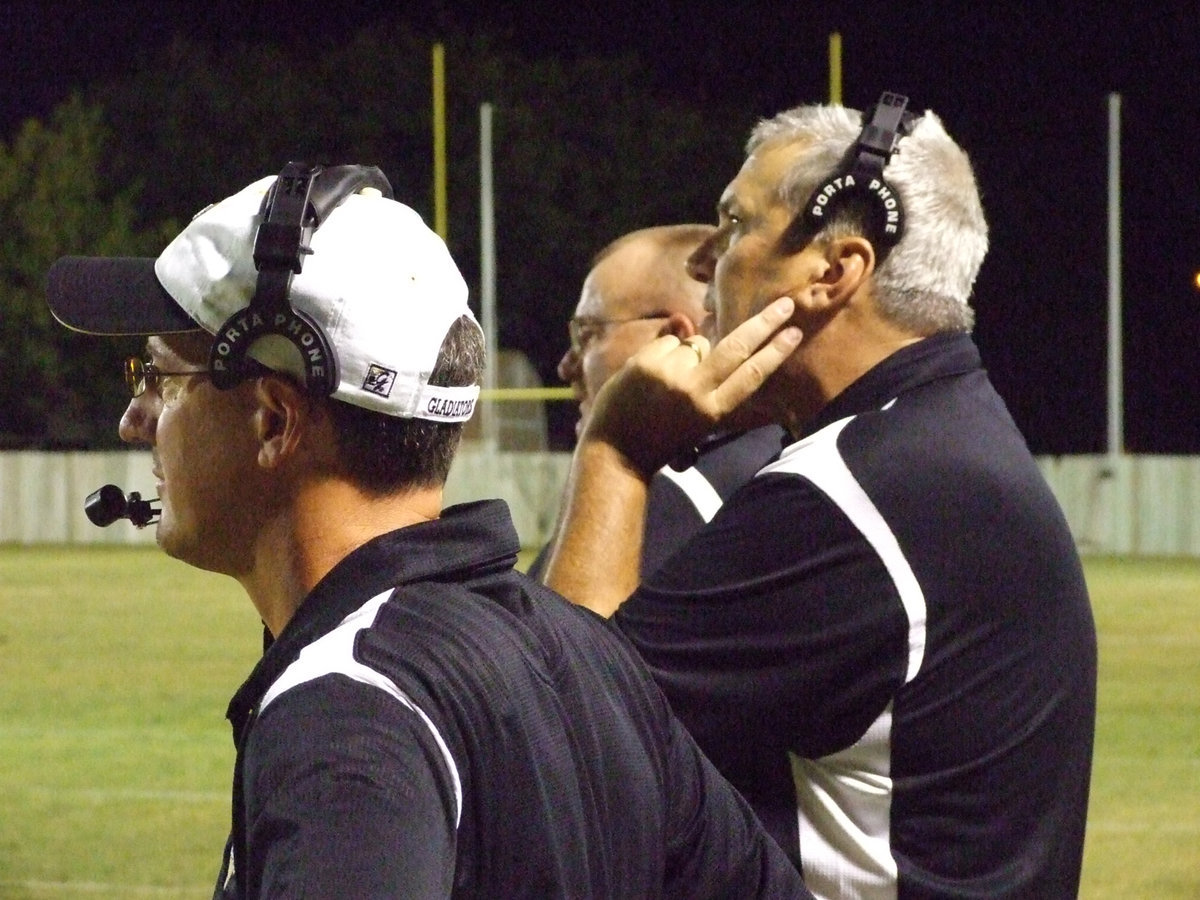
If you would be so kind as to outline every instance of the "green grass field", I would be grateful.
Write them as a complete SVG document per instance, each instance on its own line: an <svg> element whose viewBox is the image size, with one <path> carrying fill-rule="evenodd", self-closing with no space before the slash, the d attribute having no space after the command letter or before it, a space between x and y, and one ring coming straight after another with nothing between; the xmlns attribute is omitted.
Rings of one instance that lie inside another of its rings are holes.
<svg viewBox="0 0 1200 900"><path fill-rule="evenodd" d="M208 898L227 826L231 747L224 705L256 658L260 639L256 617L236 584L168 560L152 549L0 548L0 899L9 900L52 898ZM1200 898L1200 561L1090 559L1086 564L1100 632L1100 712L1083 890L1084 898Z"/></svg>

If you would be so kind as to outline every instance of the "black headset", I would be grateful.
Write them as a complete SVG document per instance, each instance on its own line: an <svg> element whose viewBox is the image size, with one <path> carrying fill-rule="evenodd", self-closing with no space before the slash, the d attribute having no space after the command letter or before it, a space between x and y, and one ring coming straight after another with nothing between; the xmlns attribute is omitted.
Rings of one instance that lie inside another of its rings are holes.
<svg viewBox="0 0 1200 900"><path fill-rule="evenodd" d="M211 379L216 388L227 389L236 386L255 366L246 353L259 338L274 334L289 340L299 351L304 364L306 390L317 394L330 395L339 384L337 358L326 336L310 317L292 307L289 296L292 278L302 271L305 256L311 253L310 240L315 230L342 201L365 188L375 188L388 198L393 198L391 185L378 167L355 165L326 166L289 161L264 198L252 256L258 273L255 292L248 306L230 316L217 331L210 356Z"/></svg>
<svg viewBox="0 0 1200 900"><path fill-rule="evenodd" d="M903 235L904 213L900 196L883 177L883 170L896 150L900 139L910 133L918 117L907 111L908 97L885 91L877 103L863 115L864 125L855 143L849 150L843 163L834 174L815 189L807 200L802 215L807 234L815 234L831 220L837 208L856 200L865 203L872 212L867 223L872 238L882 250L894 246Z"/></svg>

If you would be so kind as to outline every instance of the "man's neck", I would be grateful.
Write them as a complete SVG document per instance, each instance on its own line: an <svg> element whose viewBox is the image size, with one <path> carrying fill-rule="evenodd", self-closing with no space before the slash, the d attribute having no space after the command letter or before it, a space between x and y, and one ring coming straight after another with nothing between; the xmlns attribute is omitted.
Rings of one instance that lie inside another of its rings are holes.
<svg viewBox="0 0 1200 900"><path fill-rule="evenodd" d="M779 421L793 436L798 437L825 406L878 364L902 348L922 340L922 336L904 331L877 316L855 311L828 321L814 333L806 335L797 354L773 377L781 382L780 394L784 408Z"/></svg>
<svg viewBox="0 0 1200 900"><path fill-rule="evenodd" d="M313 588L345 557L374 538L394 530L438 518L442 503L442 488L416 488L402 493L378 497L367 495L358 488L341 480L328 479L305 486L285 513L268 523L259 535L252 570L239 580L269 631L277 637Z"/></svg>

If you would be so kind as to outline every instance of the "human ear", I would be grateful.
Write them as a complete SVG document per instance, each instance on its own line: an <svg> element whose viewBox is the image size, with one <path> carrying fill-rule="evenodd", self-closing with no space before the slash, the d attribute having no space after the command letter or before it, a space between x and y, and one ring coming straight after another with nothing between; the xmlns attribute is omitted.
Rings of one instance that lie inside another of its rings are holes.
<svg viewBox="0 0 1200 900"><path fill-rule="evenodd" d="M827 275L830 280L831 293L841 298L850 299L860 289L873 273L876 260L873 247L869 240L862 237L855 236L837 240L831 243L829 250L831 265Z"/></svg>
<svg viewBox="0 0 1200 900"><path fill-rule="evenodd" d="M874 247L865 238L853 236L831 240L819 249L820 259L815 262L816 268L815 276L797 299L798 305L813 311L842 306L851 300L867 282L875 267Z"/></svg>
<svg viewBox="0 0 1200 900"><path fill-rule="evenodd" d="M260 466L267 469L274 469L295 453L311 417L311 407L309 399L295 383L284 377L268 376L257 379L254 389L254 402L253 423L259 447L258 460Z"/></svg>
<svg viewBox="0 0 1200 900"><path fill-rule="evenodd" d="M671 335L677 337L681 342L699 333L698 324L682 312L674 312L668 316L663 327L659 332L659 336Z"/></svg>

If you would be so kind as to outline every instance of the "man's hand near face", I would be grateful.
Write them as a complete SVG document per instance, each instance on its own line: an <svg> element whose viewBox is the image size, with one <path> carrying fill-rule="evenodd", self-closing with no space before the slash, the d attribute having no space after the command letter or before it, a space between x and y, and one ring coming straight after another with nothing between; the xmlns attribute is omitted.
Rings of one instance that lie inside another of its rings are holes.
<svg viewBox="0 0 1200 900"><path fill-rule="evenodd" d="M686 345L673 337L659 338L638 352L600 391L590 420L577 447L567 487L565 513L545 579L554 590L606 617L611 615L637 586L647 485L656 470L690 449L729 417L794 352L802 337L797 327L783 327L793 312L793 302L785 296L731 332L709 351L706 339L695 336Z"/></svg>

